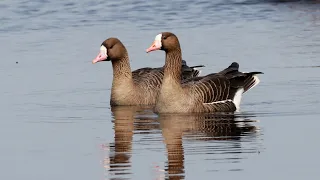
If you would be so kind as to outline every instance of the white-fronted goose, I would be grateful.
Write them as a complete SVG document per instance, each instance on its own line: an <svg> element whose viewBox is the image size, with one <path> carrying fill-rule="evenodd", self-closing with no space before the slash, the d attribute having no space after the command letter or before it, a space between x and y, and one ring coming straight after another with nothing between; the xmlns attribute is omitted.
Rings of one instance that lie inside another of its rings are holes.
<svg viewBox="0 0 320 180"><path fill-rule="evenodd" d="M111 61L113 68L113 79L111 91L110 106L123 105L151 105L155 104L155 101L160 89L163 77L163 67L155 68L149 68L149 67L138 69L132 72L130 66L128 53L125 47L119 39L115 38L108 38L102 43L100 47L100 51L96 58L92 60L92 63L95 63L103 61ZM180 64L180 80L182 80L198 76L200 72L194 68L199 67L204 67L201 66L188 67L185 61L184 64Z"/></svg>
<svg viewBox="0 0 320 180"><path fill-rule="evenodd" d="M238 63L233 63L226 69L218 73L209 74L202 77L197 77L182 81L180 80L181 72L182 55L180 45L177 36L170 32L164 32L158 35L157 35L153 43L146 51L149 52L157 50L163 50L166 54L164 69L164 77L158 98L155 107L155 111L159 113L179 113L202 112L233 112L239 109L242 94L257 85L259 81L257 74L263 74L260 72L243 73L238 71L239 66Z"/></svg>

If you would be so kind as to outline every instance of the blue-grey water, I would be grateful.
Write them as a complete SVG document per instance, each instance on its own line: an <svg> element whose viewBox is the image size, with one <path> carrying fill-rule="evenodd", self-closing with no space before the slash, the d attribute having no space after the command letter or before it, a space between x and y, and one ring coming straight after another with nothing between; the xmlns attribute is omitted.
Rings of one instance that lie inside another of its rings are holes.
<svg viewBox="0 0 320 180"><path fill-rule="evenodd" d="M320 3L305 1L280 3L275 1L253 0L198 0L155 1L129 0L112 1L38 0L0 0L0 97L0 144L0 179L21 180L36 180L75 179L79 180L126 179L145 180L154 179L194 179L198 180L215 179L319 179L320 123L319 119L320 93ZM109 104L110 89L112 81L112 68L110 62L103 62L92 65L91 60L97 55L101 42L111 36L118 37L128 49L132 70L146 66L155 67L164 66L164 52L160 51L146 54L145 50L152 42L155 36L163 31L173 31L179 38L183 52L183 57L191 65L203 64L202 74L216 72L226 67L233 61L238 61L241 71L261 71L266 73L260 76L261 83L244 95L240 111L235 117L197 116L158 116L147 108L111 108Z"/></svg>

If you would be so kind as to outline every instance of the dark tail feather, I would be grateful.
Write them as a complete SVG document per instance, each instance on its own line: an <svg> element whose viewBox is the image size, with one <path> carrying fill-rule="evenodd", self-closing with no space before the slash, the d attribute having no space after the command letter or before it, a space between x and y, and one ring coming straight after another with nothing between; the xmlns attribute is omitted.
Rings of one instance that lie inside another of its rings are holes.
<svg viewBox="0 0 320 180"><path fill-rule="evenodd" d="M256 86L258 84L259 84L260 81L257 75L258 74L264 74L261 72L252 72L248 73L243 73L246 75L246 79L245 77L243 88L244 86L244 93Z"/></svg>
<svg viewBox="0 0 320 180"><path fill-rule="evenodd" d="M238 72L239 68L239 64L237 62L233 62L229 67L217 73L224 75L226 75L234 73L238 73L239 71Z"/></svg>
<svg viewBox="0 0 320 180"><path fill-rule="evenodd" d="M193 69L192 70L190 73L192 77L196 77L200 75L201 71L193 68L194 67L189 67Z"/></svg>
<svg viewBox="0 0 320 180"><path fill-rule="evenodd" d="M185 66L190 68L194 68L205 67L204 65L190 66L188 66L185 60L182 60L182 66Z"/></svg>
<svg viewBox="0 0 320 180"><path fill-rule="evenodd" d="M195 66L190 66L190 68L195 68L206 67L203 65L199 65Z"/></svg>
<svg viewBox="0 0 320 180"><path fill-rule="evenodd" d="M230 78L233 88L233 90L236 92L238 88L243 87L245 92L251 89L259 83L260 81L257 75L258 74L264 74L261 72L256 71L247 73L241 72L239 72L239 65L237 62L233 62L229 67L219 72L219 74L225 75L229 80Z"/></svg>
<svg viewBox="0 0 320 180"><path fill-rule="evenodd" d="M183 66L187 66L187 64L185 60L182 60L182 64Z"/></svg>
<svg viewBox="0 0 320 180"><path fill-rule="evenodd" d="M230 96L227 98L233 99L235 94L239 89L239 88L243 88L243 93L244 93L251 89L257 85L258 85L260 81L257 75L258 74L264 74L261 72L251 72L247 73L237 72L236 73L228 74L227 78L230 80L231 85L230 92Z"/></svg>
<svg viewBox="0 0 320 180"><path fill-rule="evenodd" d="M189 67L184 59L183 61L182 59L182 74L184 79L189 78L197 77L200 73L200 70L198 70L195 68L206 67L203 65L191 66Z"/></svg>
<svg viewBox="0 0 320 180"><path fill-rule="evenodd" d="M201 71L196 68L206 67L203 65L198 65L197 66L193 66L189 67L191 68L193 73L193 77L196 77L200 75Z"/></svg>

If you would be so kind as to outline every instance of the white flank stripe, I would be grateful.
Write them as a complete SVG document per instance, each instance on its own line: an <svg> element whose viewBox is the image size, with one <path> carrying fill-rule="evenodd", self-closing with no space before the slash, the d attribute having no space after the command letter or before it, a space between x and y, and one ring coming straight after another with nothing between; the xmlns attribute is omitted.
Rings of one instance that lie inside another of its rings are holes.
<svg viewBox="0 0 320 180"><path fill-rule="evenodd" d="M228 99L229 100L217 101L209 103L203 103L206 104L216 104L221 103L232 102L232 100Z"/></svg>

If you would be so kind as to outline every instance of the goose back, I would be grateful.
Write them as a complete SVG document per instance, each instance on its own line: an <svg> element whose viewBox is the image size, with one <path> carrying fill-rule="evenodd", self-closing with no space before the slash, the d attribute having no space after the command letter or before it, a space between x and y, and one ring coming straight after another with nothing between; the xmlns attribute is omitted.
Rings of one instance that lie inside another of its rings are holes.
<svg viewBox="0 0 320 180"><path fill-rule="evenodd" d="M213 112L222 111L234 111L239 109L241 100L242 94L252 88L259 83L259 79L255 76L262 73L260 72L243 73L238 71L228 72L230 73L217 73L206 75L208 76L194 78L194 80L191 79L187 82L182 84L182 87L188 91L190 95L189 97L193 98L194 101L201 101L194 107L195 111Z"/></svg>

